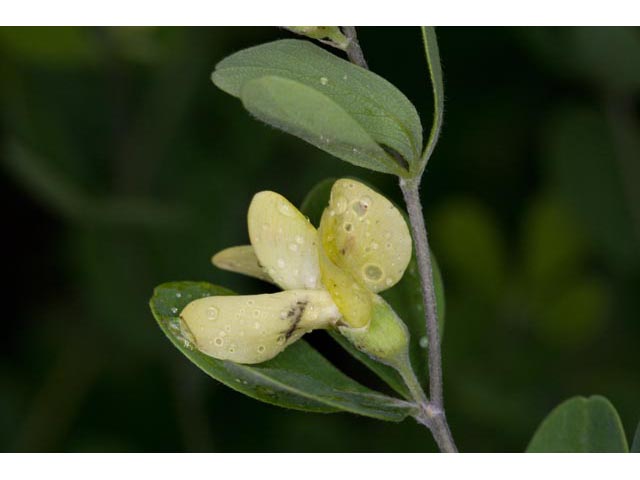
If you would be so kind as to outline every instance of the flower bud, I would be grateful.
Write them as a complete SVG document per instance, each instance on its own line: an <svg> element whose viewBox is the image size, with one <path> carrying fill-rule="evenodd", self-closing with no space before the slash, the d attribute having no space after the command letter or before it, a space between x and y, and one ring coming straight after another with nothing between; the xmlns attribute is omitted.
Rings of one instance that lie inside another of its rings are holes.
<svg viewBox="0 0 640 480"><path fill-rule="evenodd" d="M344 326L339 327L339 331L359 350L376 360L398 369L405 367L408 360L408 353L409 335L407 327L385 300L374 294L372 303L371 320L367 326L360 328L352 328Z"/></svg>

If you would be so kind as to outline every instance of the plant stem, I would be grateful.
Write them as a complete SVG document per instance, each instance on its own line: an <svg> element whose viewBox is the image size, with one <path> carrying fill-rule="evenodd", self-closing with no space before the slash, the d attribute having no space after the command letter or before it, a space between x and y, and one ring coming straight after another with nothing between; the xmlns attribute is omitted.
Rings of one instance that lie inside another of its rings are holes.
<svg viewBox="0 0 640 480"><path fill-rule="evenodd" d="M349 41L346 51L348 57L351 62L363 68L368 69L368 66L358 40L356 30L354 26L346 26L342 28L343 32Z"/></svg>
<svg viewBox="0 0 640 480"><path fill-rule="evenodd" d="M415 420L429 428L441 451L449 453L458 452L446 419L443 400L441 353L435 294L429 244L419 194L419 188L422 172L435 146L442 121L442 114L440 106L442 98L438 97L440 102L436 101L436 118L423 159L423 166L418 175L411 179L400 178L400 186L407 206L420 276L426 321L428 344L428 359L430 387L428 400L412 369L402 369L400 372L420 410ZM346 52L351 62L368 69L362 50L358 41L355 27L341 27L350 42ZM441 82L441 74L439 68L439 57L436 45L429 50L432 54L427 56L430 68L432 64L431 56L437 57L438 77ZM441 96L441 88L434 87L434 94ZM423 30L426 46L427 33Z"/></svg>
<svg viewBox="0 0 640 480"><path fill-rule="evenodd" d="M436 300L428 238L419 195L419 180L412 180L400 179L400 186L407 206L415 249L417 263L421 279L421 284L426 320L426 326L428 342L428 352L429 380L430 384L429 393L430 400L422 418L417 419L429 427L441 449L446 452L457 452L456 447L446 420L443 401L443 387L440 340L436 307Z"/></svg>

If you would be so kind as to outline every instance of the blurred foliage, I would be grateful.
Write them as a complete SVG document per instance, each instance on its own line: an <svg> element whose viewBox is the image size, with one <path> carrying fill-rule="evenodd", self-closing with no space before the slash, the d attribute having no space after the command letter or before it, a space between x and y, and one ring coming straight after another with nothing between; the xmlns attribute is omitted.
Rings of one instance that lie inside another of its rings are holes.
<svg viewBox="0 0 640 480"><path fill-rule="evenodd" d="M0 450L48 451L433 451L436 447L425 430L412 422L390 424L344 414L307 414L261 404L210 380L172 348L155 325L147 305L153 286L171 280L206 280L247 294L265 291L262 283L210 268L209 257L217 250L247 241L245 213L252 195L263 188L278 191L297 203L324 177L359 176L399 203L400 193L391 176L368 173L254 121L234 99L214 87L208 78L218 60L241 48L294 35L276 28L0 28L1 176L7 246L5 305L9 307L0 356ZM444 338L445 396L452 429L462 451L524 451L536 427L557 403L573 395L604 394L616 407L627 432L633 432L640 416L637 346L640 335L640 161L640 31L636 28L439 28L447 99L444 132L426 173L423 189L426 219L447 290L447 331ZM424 128L430 128L431 92L426 77L419 28L361 28L360 39L371 68L400 88L420 109ZM309 340L345 372L372 388L384 387L321 332Z"/></svg>

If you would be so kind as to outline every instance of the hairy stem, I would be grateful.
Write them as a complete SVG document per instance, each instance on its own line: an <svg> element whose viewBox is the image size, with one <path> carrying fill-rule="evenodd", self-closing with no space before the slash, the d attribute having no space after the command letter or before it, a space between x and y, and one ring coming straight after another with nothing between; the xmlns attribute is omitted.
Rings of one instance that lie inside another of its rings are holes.
<svg viewBox="0 0 640 480"><path fill-rule="evenodd" d="M441 107L437 107L436 118L423 160L423 167L419 174L412 179L400 179L400 185L407 206L420 276L426 321L428 344L428 359L430 387L428 400L412 369L404 369L400 372L420 410L416 420L430 429L441 451L450 453L458 451L446 419L443 402L442 373L440 341L432 267L426 227L424 221L419 193L419 188L422 170L435 146L442 121ZM358 40L355 27L341 27L344 33L350 41L347 54L351 62L364 68L368 67ZM439 58L436 45L435 49L439 73ZM440 92L442 88L434 88L434 94ZM426 46L427 33L423 30ZM431 57L428 53L428 60L431 68ZM427 52L435 50L432 48Z"/></svg>
<svg viewBox="0 0 640 480"><path fill-rule="evenodd" d="M453 452L457 451L456 447L446 420L443 401L443 382L440 339L436 306L436 300L428 238L419 195L419 180L410 180L400 179L400 186L407 206L415 249L417 263L421 279L422 294L426 319L426 326L428 342L429 390L430 401L427 407L424 418L417 418L430 428L440 448L446 452Z"/></svg>

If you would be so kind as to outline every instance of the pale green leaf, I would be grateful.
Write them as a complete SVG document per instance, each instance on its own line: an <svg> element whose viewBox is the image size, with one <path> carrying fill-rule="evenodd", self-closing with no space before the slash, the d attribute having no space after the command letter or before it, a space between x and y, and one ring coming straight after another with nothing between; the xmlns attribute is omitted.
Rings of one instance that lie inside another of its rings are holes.
<svg viewBox="0 0 640 480"><path fill-rule="evenodd" d="M179 314L185 306L193 300L214 295L232 295L229 290L203 282L173 282L157 286L150 302L151 309L160 327L172 343L190 360L208 375L226 385L253 398L272 404L293 409L316 412L330 412L345 411L388 421L401 421L412 412L412 406L400 400L386 396L366 388L343 374L303 340L297 341L272 360L256 365L244 365L218 360L203 354L193 347L181 332Z"/></svg>
<svg viewBox="0 0 640 480"><path fill-rule="evenodd" d="M422 129L416 109L398 89L381 77L336 56L307 41L297 40L281 40L237 52L219 63L212 75L213 82L224 91L243 100L246 106L259 118L302 138L330 153L352 163L379 171L403 175L417 168L422 144ZM276 77L264 83L256 83L247 91L248 84L265 77ZM330 128L331 122L340 122L341 128Z"/></svg>
<svg viewBox="0 0 640 480"><path fill-rule="evenodd" d="M607 399L601 396L592 396L588 398L582 397L574 397L564 402L554 409L545 419L535 433L528 447L526 452L548 453L563 452L570 453L627 452L628 448L623 427L615 409Z"/></svg>

